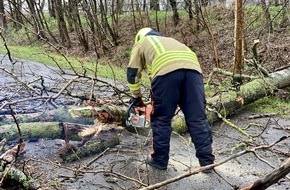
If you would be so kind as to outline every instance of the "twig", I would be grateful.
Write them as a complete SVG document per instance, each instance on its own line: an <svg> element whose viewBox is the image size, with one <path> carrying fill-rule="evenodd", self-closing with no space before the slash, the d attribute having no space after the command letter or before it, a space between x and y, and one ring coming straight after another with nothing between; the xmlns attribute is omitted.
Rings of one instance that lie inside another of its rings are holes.
<svg viewBox="0 0 290 190"><path fill-rule="evenodd" d="M22 135L19 124L15 116L14 110L12 108L10 104L9 107L9 108L11 112L11 114L13 118L17 128L19 136L19 143L20 145L23 141ZM19 152L19 145L18 147L16 156L16 158Z"/></svg>
<svg viewBox="0 0 290 190"><path fill-rule="evenodd" d="M216 109L207 107L206 109L209 111L216 113L219 118L224 122L231 127L235 129L239 132L246 136L251 138L251 136L244 130L234 124L222 116Z"/></svg>
<svg viewBox="0 0 290 190"><path fill-rule="evenodd" d="M213 164L202 167L198 167L198 168L191 170L180 175L163 181L140 189L141 190L149 190L158 188L163 186L180 180L195 174L200 173L200 172L205 170L212 169L215 167L219 166L233 159L243 155L250 152L255 152L256 150L263 149L268 149L275 145L276 144L288 138L289 137L283 136L277 141L269 145L263 145L249 149L244 150L234 154L226 158L225 158L220 161Z"/></svg>
<svg viewBox="0 0 290 190"><path fill-rule="evenodd" d="M262 158L255 152L252 153L260 160L268 165L273 168L275 168L271 163L266 160ZM290 179L287 175L286 177L288 179Z"/></svg>
<svg viewBox="0 0 290 190"><path fill-rule="evenodd" d="M259 118L272 117L278 114L276 113L266 113L264 114L257 114L249 116L248 115L248 119L255 119Z"/></svg>
<svg viewBox="0 0 290 190"><path fill-rule="evenodd" d="M124 175L123 174L112 171L108 172L109 171L105 172L106 174L111 175L115 175L122 178L135 182L143 186L147 186L148 185L140 181L135 179L136 178L132 178Z"/></svg>
<svg viewBox="0 0 290 190"><path fill-rule="evenodd" d="M86 169L88 167L92 164L97 160L103 156L104 156L105 153L109 150L111 149L109 148L106 149L102 152L96 157L85 165ZM85 167L81 168L81 169L85 169L83 168Z"/></svg>

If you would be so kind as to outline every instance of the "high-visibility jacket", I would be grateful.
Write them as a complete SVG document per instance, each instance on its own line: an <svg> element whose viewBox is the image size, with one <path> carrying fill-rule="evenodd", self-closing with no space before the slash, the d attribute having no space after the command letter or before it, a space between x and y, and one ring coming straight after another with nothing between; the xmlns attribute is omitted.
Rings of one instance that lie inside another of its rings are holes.
<svg viewBox="0 0 290 190"><path fill-rule="evenodd" d="M140 41L133 46L131 53L130 61L127 67L127 78L129 85L129 87L133 97L141 97L141 91L140 89L141 85L141 73L144 69L148 74L151 81L157 76L161 76L173 71L180 69L190 69L195 70L202 73L198 59L195 53L189 49L186 45L172 38L160 36L149 35L145 37Z"/></svg>

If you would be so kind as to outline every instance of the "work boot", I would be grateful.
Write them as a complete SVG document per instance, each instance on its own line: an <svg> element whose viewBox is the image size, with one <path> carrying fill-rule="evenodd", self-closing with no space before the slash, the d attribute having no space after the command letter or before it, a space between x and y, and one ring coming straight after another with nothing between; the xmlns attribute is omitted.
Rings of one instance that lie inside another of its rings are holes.
<svg viewBox="0 0 290 190"><path fill-rule="evenodd" d="M155 162L151 156L148 156L145 161L147 164L154 168L161 170L166 170L167 168L167 166L163 166L156 162L156 160Z"/></svg>
<svg viewBox="0 0 290 190"><path fill-rule="evenodd" d="M203 170L202 173L207 174L212 173L213 169L205 169L207 170ZM209 165L214 163L207 164L203 163L200 163L200 166L203 167Z"/></svg>
<svg viewBox="0 0 290 190"><path fill-rule="evenodd" d="M208 174L212 173L213 169L205 169L207 170L203 170L202 173L207 174Z"/></svg>

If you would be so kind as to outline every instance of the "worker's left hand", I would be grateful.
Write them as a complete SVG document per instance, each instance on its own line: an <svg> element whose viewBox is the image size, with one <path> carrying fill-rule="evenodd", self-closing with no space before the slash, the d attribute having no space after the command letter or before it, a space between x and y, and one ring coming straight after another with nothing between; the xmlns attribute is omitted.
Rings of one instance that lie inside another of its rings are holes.
<svg viewBox="0 0 290 190"><path fill-rule="evenodd" d="M146 106L143 101L141 97L137 97L139 98L132 98L130 99L130 103L133 103L134 106L139 107L145 107Z"/></svg>

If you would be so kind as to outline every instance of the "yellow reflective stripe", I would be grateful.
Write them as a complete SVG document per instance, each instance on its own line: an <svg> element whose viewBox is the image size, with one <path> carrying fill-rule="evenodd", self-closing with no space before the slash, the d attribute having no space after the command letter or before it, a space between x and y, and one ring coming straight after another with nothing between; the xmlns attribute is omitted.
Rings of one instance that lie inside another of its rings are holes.
<svg viewBox="0 0 290 190"><path fill-rule="evenodd" d="M152 71L152 66L146 63L146 67L149 73L153 72Z"/></svg>
<svg viewBox="0 0 290 190"><path fill-rule="evenodd" d="M157 53L158 54L160 54L165 51L164 47L163 46L156 37L152 36L148 36L148 38L150 42L153 46L153 47Z"/></svg>
<svg viewBox="0 0 290 190"><path fill-rule="evenodd" d="M155 60L154 59L152 70L152 75L154 76L160 69L162 67L168 63L168 62L177 61L181 61L182 63L182 60L186 61L190 61L197 65L198 67L199 65L198 60L195 53L187 51L169 51L162 54Z"/></svg>
<svg viewBox="0 0 290 190"><path fill-rule="evenodd" d="M140 90L141 83L139 81L138 83L132 84L129 83L130 92L131 91L136 91Z"/></svg>

